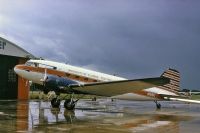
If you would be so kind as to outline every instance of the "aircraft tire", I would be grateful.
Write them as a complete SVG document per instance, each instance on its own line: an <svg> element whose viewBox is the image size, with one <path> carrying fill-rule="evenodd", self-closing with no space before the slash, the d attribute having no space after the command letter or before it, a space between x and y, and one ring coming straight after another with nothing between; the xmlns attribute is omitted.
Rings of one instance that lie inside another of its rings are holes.
<svg viewBox="0 0 200 133"><path fill-rule="evenodd" d="M51 106L54 108L59 108L60 104L60 99L54 98L51 100Z"/></svg>
<svg viewBox="0 0 200 133"><path fill-rule="evenodd" d="M70 110L74 110L75 106L75 104L73 100L72 103L70 99L66 99L64 103L64 105L65 109Z"/></svg>

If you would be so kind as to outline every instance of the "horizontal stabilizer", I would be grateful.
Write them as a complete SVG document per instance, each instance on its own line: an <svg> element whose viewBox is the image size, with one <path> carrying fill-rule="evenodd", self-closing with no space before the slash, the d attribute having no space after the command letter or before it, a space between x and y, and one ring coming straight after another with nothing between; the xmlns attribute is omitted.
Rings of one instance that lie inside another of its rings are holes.
<svg viewBox="0 0 200 133"><path fill-rule="evenodd" d="M184 99L178 98L174 98L164 97L164 99L174 101L178 101L192 103L196 103L200 104L200 101L196 100Z"/></svg>
<svg viewBox="0 0 200 133"><path fill-rule="evenodd" d="M163 85L168 83L171 81L167 78L163 77L160 77L156 78L148 78L144 79L128 80L116 81L108 82L92 83L80 85L74 85L68 86L75 91L87 94L91 94L103 96L112 96L119 95L127 93L131 93L132 92L149 88Z"/></svg>

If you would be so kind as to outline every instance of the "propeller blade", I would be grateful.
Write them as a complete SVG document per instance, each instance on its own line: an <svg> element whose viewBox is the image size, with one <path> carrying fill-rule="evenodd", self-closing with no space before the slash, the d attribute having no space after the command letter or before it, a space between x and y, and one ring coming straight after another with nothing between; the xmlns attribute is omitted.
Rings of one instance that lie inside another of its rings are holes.
<svg viewBox="0 0 200 133"><path fill-rule="evenodd" d="M45 67L45 71L44 80L45 81L47 77L47 69Z"/></svg>
<svg viewBox="0 0 200 133"><path fill-rule="evenodd" d="M45 68L44 78L39 80L44 83L43 84L45 87L45 83L48 78L47 73L47 69Z"/></svg>

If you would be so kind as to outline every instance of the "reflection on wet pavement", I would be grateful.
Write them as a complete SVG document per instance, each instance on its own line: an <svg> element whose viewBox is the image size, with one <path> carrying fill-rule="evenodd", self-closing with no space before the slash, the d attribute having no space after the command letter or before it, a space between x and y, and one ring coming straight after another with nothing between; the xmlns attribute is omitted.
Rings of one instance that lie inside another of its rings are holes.
<svg viewBox="0 0 200 133"><path fill-rule="evenodd" d="M71 111L65 110L62 101L60 109L51 108L50 102L38 101L0 101L0 132L56 132L82 132L80 133L97 132L106 133L111 132L120 133L133 132L146 133L144 132L155 133L161 133L165 132L172 133L189 132L198 133L200 130L200 105L196 104L188 104L176 102L162 102L162 110L156 110L153 102L145 102L123 101L119 100L112 102L108 99L99 99L98 101L80 100L77 105L75 111Z"/></svg>

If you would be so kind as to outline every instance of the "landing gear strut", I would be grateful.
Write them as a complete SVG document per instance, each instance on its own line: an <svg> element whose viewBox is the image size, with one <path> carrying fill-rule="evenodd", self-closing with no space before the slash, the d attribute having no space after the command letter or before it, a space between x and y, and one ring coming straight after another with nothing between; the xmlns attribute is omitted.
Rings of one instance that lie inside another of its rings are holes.
<svg viewBox="0 0 200 133"><path fill-rule="evenodd" d="M157 109L161 109L161 104L156 101L154 101L156 104Z"/></svg>

